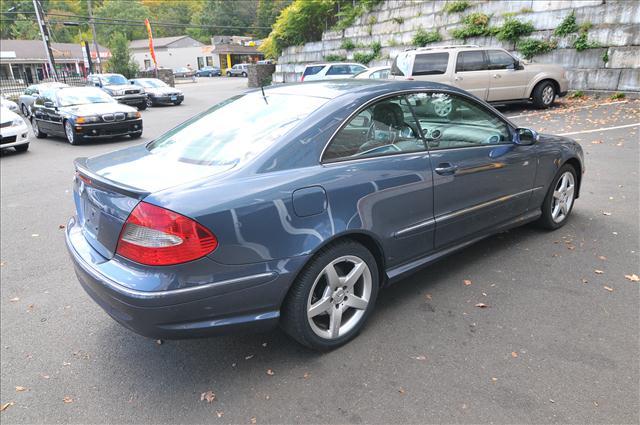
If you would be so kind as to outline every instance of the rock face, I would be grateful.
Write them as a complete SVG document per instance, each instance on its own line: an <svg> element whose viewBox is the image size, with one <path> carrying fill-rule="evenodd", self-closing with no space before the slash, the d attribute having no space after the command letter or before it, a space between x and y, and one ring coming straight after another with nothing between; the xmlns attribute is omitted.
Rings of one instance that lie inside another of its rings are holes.
<svg viewBox="0 0 640 425"><path fill-rule="evenodd" d="M254 88L255 87L259 87L271 84L273 74L275 70L275 65L271 64L251 64L248 68L248 87Z"/></svg>
<svg viewBox="0 0 640 425"><path fill-rule="evenodd" d="M286 48L278 60L272 82L290 82L299 81L306 63L325 61L327 55L340 56L352 60L356 52L368 53L372 43L379 42L383 46L379 58L371 62L368 66L390 65L398 52L412 48L412 40L417 30L438 31L443 40L428 46L467 44L505 48L514 52L513 42L501 42L494 37L475 37L464 40L452 39L450 31L462 25L462 18L471 13L480 12L491 16L490 26L500 26L509 15L522 22L531 22L536 30L528 37L539 39L555 38L559 46L551 52L533 57L532 62L560 64L566 67L571 90L583 90L640 91L640 1L624 0L512 0L508 1L486 0L469 1L469 7L461 13L447 13L444 9L449 1L421 1L387 0L370 12L359 17L352 26L342 31L324 31L321 41ZM578 33L562 37L552 36L553 30L573 11L578 25L592 24L588 31L588 41L599 47L578 51L572 47ZM356 48L352 50L341 49L341 45L347 39L352 41Z"/></svg>

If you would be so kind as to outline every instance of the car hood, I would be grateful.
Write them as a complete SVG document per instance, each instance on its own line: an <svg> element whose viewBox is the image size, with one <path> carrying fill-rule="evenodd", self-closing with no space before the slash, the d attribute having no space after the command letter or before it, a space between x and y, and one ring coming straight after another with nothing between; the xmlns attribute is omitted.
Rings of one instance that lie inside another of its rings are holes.
<svg viewBox="0 0 640 425"><path fill-rule="evenodd" d="M140 90L141 88L140 86L129 84L124 84L122 85L112 85L104 86L105 89L112 90L125 90L136 89Z"/></svg>
<svg viewBox="0 0 640 425"><path fill-rule="evenodd" d="M539 72L556 73L560 73L564 72L564 68L562 66L551 64L527 63L529 64L524 64L526 70L531 71Z"/></svg>
<svg viewBox="0 0 640 425"><path fill-rule="evenodd" d="M176 93L180 93L182 92L178 89L171 87L159 87L155 88L149 88L145 89L147 93L150 93L156 95L163 95Z"/></svg>
<svg viewBox="0 0 640 425"><path fill-rule="evenodd" d="M20 116L15 113L7 108L3 104L0 108L0 122L3 123L12 122L18 118L20 118Z"/></svg>
<svg viewBox="0 0 640 425"><path fill-rule="evenodd" d="M194 164L167 158L160 154L153 154L148 151L145 145L138 145L102 155L89 158L83 161L84 166L89 172L109 181L135 189L141 192L151 193L204 178L220 175L232 169L234 165L218 166Z"/></svg>
<svg viewBox="0 0 640 425"><path fill-rule="evenodd" d="M60 108L61 112L66 112L78 116L84 116L97 115L122 112L123 113L135 112L137 110L129 106L114 102L112 103L95 103L69 106Z"/></svg>

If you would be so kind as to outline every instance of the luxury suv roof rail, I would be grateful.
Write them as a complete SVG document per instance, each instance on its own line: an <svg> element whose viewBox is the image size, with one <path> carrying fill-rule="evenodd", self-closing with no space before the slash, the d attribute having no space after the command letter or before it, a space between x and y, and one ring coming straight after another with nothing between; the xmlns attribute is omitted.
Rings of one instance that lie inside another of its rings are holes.
<svg viewBox="0 0 640 425"><path fill-rule="evenodd" d="M480 46L478 45L446 45L444 46L420 47L415 49L407 49L410 50L416 50L420 51L431 50L450 49L463 48L480 48Z"/></svg>

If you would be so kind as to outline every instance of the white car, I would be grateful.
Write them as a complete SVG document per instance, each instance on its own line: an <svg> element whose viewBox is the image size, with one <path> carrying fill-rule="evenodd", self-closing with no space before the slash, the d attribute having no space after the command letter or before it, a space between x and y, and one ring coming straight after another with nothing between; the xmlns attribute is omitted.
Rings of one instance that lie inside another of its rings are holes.
<svg viewBox="0 0 640 425"><path fill-rule="evenodd" d="M0 96L0 107L5 108L13 112L18 112L18 107L16 103L8 99L3 96Z"/></svg>
<svg viewBox="0 0 640 425"><path fill-rule="evenodd" d="M391 69L390 66L381 66L379 67L374 67L364 70L357 74L356 74L351 78L362 79L389 79Z"/></svg>
<svg viewBox="0 0 640 425"><path fill-rule="evenodd" d="M0 149L10 148L13 147L19 152L27 151L29 144L29 129L24 119L14 112L8 109L4 107L0 107Z"/></svg>
<svg viewBox="0 0 640 425"><path fill-rule="evenodd" d="M306 66L300 81L310 81L321 80L336 79L351 78L353 75L369 69L363 65L356 63L327 63L313 64Z"/></svg>

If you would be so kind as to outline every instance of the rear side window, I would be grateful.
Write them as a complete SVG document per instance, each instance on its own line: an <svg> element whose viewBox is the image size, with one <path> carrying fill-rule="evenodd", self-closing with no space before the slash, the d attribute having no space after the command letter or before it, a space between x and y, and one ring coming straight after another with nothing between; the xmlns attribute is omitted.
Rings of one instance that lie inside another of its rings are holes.
<svg viewBox="0 0 640 425"><path fill-rule="evenodd" d="M350 70L351 74L355 74L365 70L366 68L362 66L358 65L350 65Z"/></svg>
<svg viewBox="0 0 640 425"><path fill-rule="evenodd" d="M515 63L514 58L505 52L498 50L490 50L487 52L489 64L489 69L493 70L508 69L515 69Z"/></svg>
<svg viewBox="0 0 640 425"><path fill-rule="evenodd" d="M486 63L484 57L484 53L481 51L468 51L464 52L460 52L457 57L456 72L480 71L487 69Z"/></svg>
<svg viewBox="0 0 640 425"><path fill-rule="evenodd" d="M417 54L415 57L412 75L437 75L446 73L449 57L449 53L434 53L430 54Z"/></svg>
<svg viewBox="0 0 640 425"><path fill-rule="evenodd" d="M314 75L320 72L324 67L325 66L320 65L318 66L307 66L304 71L304 72L303 76Z"/></svg>
<svg viewBox="0 0 640 425"><path fill-rule="evenodd" d="M348 65L332 65L327 72L327 75L351 75L351 67Z"/></svg>
<svg viewBox="0 0 640 425"><path fill-rule="evenodd" d="M406 53L399 53L394 60L391 69L391 75L396 76L410 76L410 55Z"/></svg>

